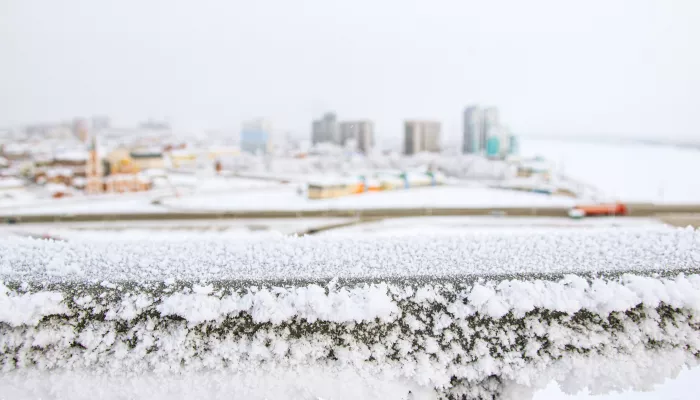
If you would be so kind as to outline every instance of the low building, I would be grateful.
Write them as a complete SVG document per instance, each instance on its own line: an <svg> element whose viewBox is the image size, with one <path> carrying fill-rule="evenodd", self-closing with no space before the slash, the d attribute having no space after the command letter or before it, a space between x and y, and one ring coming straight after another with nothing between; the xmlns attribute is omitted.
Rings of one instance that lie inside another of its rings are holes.
<svg viewBox="0 0 700 400"><path fill-rule="evenodd" d="M440 173L429 172L406 172L396 175L384 174L368 177L363 175L359 177L331 178L309 182L307 192L308 198L314 200L333 198L372 192L409 189L418 187L435 186L445 184L445 177Z"/></svg>
<svg viewBox="0 0 700 400"><path fill-rule="evenodd" d="M150 169L165 169L165 163L163 154L159 149L151 148L143 148L131 150L122 147L111 151L104 159L105 165L105 175L127 173L136 173Z"/></svg>
<svg viewBox="0 0 700 400"><path fill-rule="evenodd" d="M125 174L131 174L139 171L137 166L131 156L130 150L122 147L113 150L107 154L104 160L105 162L104 175Z"/></svg>
<svg viewBox="0 0 700 400"><path fill-rule="evenodd" d="M210 147L208 151L207 156L210 161L214 161L222 159L235 157L240 156L241 152L240 148L233 146L227 147L229 146L218 146L214 147Z"/></svg>
<svg viewBox="0 0 700 400"><path fill-rule="evenodd" d="M158 148L143 148L139 149L130 150L129 154L131 161L134 165L137 171L142 171L150 169L161 169L165 168L165 165L162 151Z"/></svg>
<svg viewBox="0 0 700 400"><path fill-rule="evenodd" d="M553 165L545 160L538 158L530 160L523 160L518 164L517 169L517 176L522 178L526 178L535 176L539 176L546 180L550 180L552 175Z"/></svg>
<svg viewBox="0 0 700 400"><path fill-rule="evenodd" d="M63 167L57 167L46 170L44 177L46 183L53 183L58 184L71 185L74 178L74 172L72 169Z"/></svg>
<svg viewBox="0 0 700 400"><path fill-rule="evenodd" d="M4 144L0 150L0 154L10 163L16 162L31 161L32 159L31 146L27 144L22 143L8 143Z"/></svg>
<svg viewBox="0 0 700 400"><path fill-rule="evenodd" d="M183 149L179 150L175 149L165 154L169 159L170 167L177 169L195 169L197 165L198 154L188 149Z"/></svg>
<svg viewBox="0 0 700 400"><path fill-rule="evenodd" d="M71 151L52 154L39 154L34 157L33 177L36 182L44 181L45 182L52 182L70 184L70 180L74 177L86 177L88 153L83 151Z"/></svg>
<svg viewBox="0 0 700 400"><path fill-rule="evenodd" d="M60 198L69 197L73 195L73 190L65 184L57 183L49 183L44 186L44 189L47 190L52 198Z"/></svg>
<svg viewBox="0 0 700 400"><path fill-rule="evenodd" d="M120 193L146 191L150 190L152 186L151 180L147 176L139 174L115 174L107 176L104 180L105 186L105 192L112 193Z"/></svg>

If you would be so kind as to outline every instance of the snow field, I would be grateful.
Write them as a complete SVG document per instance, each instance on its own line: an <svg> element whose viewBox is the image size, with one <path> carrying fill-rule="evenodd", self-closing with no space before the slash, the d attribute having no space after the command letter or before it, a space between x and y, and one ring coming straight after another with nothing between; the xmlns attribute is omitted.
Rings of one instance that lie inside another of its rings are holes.
<svg viewBox="0 0 700 400"><path fill-rule="evenodd" d="M521 154L525 156L541 155L555 164L557 171L569 177L598 188L608 200L618 200L626 202L651 202L659 204L686 203L694 204L700 202L700 185L695 184L696 180L694 172L700 168L700 150L691 148L627 143L598 143L524 138L521 142Z"/></svg>
<svg viewBox="0 0 700 400"><path fill-rule="evenodd" d="M376 208L457 208L463 207L486 208L511 207L556 207L567 208L576 205L577 200L569 197L488 188L459 186L437 186L388 191L367 193L328 199L312 200L298 194L295 188L287 188L229 193L222 193L216 196L195 194L174 198L165 199L162 204L174 210L222 211L303 210L367 209Z"/></svg>

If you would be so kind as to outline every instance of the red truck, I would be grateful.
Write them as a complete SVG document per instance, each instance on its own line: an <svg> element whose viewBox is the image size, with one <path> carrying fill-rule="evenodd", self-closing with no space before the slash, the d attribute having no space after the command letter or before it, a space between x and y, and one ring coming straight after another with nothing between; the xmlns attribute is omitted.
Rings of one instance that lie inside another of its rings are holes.
<svg viewBox="0 0 700 400"><path fill-rule="evenodd" d="M580 205L573 207L569 212L569 216L573 218L581 218L585 216L620 216L628 214L628 210L626 205L621 203L611 203L609 204Z"/></svg>

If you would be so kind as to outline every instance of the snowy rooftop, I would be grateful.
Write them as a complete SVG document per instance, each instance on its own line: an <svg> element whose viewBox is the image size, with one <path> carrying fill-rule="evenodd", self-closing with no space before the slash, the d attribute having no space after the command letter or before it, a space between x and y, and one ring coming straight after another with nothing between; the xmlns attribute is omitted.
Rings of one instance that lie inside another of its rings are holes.
<svg viewBox="0 0 700 400"><path fill-rule="evenodd" d="M89 155L87 151L81 150L73 150L69 151L64 151L54 155L54 160L66 161L70 161L74 162L85 161L87 160Z"/></svg>
<svg viewBox="0 0 700 400"><path fill-rule="evenodd" d="M16 178L3 178L5 179L0 179L0 189L9 189L22 188L25 186L25 182L23 180Z"/></svg>
<svg viewBox="0 0 700 400"><path fill-rule="evenodd" d="M700 269L700 232L689 228L654 227L638 229L603 229L592 231L553 230L549 232L475 233L460 235L429 235L397 238L295 237L240 240L198 240L140 241L135 240L62 242L17 238L0 239L0 280L101 281L226 280L313 281L333 279L382 279L428 277L432 278L535 275L554 276L569 273L595 274L600 273L690 271Z"/></svg>

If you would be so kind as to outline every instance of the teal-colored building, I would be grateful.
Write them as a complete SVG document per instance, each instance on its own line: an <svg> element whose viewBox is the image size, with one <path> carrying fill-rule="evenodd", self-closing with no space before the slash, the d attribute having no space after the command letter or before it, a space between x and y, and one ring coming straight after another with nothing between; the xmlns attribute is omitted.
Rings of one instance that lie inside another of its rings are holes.
<svg viewBox="0 0 700 400"><path fill-rule="evenodd" d="M487 157L498 157L500 153L500 141L498 137L490 137L487 139L486 148L486 153Z"/></svg>

